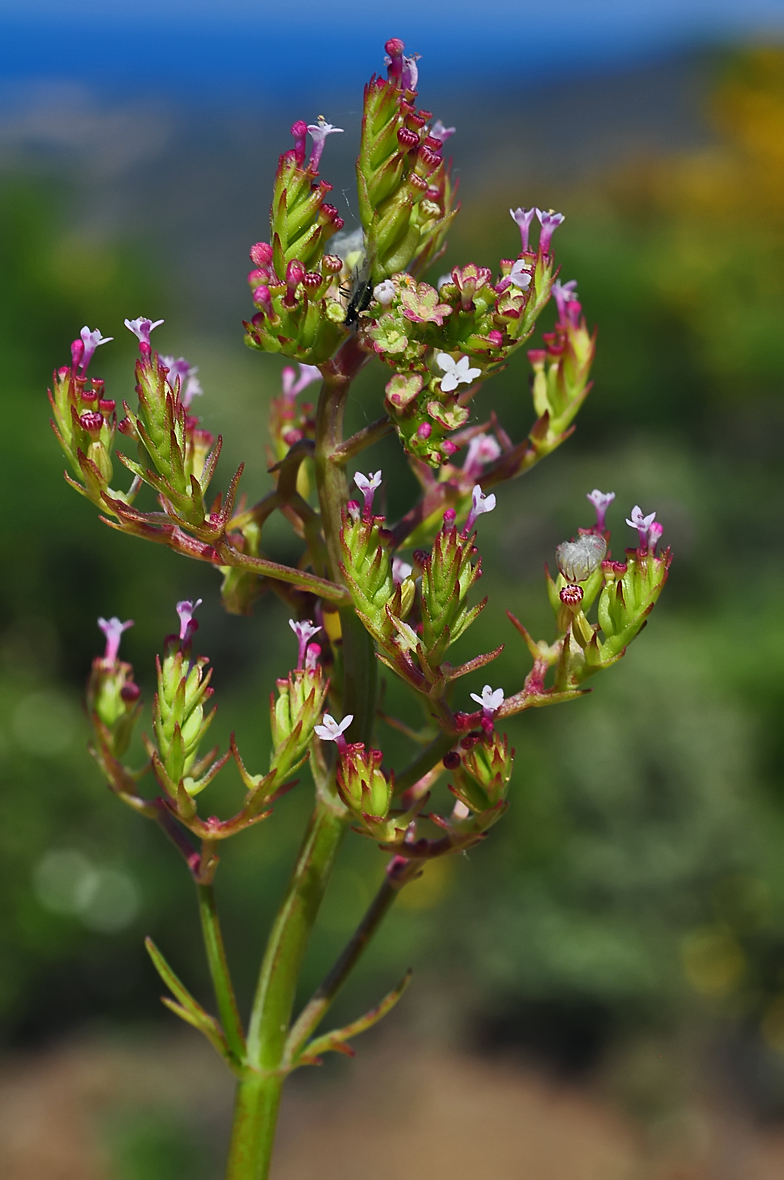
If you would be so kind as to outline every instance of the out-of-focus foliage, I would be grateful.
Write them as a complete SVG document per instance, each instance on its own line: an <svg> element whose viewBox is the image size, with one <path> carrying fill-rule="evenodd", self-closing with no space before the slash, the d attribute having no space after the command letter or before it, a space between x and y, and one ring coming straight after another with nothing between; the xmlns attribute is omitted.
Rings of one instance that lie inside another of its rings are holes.
<svg viewBox="0 0 784 1180"><path fill-rule="evenodd" d="M676 554L669 601L657 610L655 642L634 649L611 681L568 708L518 719L512 737L518 753L509 820L466 860L434 865L404 896L365 968L388 977L405 959L430 968L465 1008L508 1012L516 1005L593 1006L609 1019L679 1021L690 1017L696 998L711 1011L741 1019L770 1045L784 1049L784 781L780 717L784 703L784 631L780 603L784 502L781 480L781 398L784 388L784 52L769 48L738 55L723 65L711 106L717 141L700 154L632 166L576 190L531 195L568 213L558 238L563 280L579 272L581 300L599 328L596 383L577 436L551 464L505 491L483 530L484 591L534 627L548 625L541 567L559 542L590 521L584 493L596 486L618 492L611 519L619 549L632 503L657 511ZM6 187L0 197L4 281L0 309L5 427L0 439L4 545L2 671L2 840L7 899L0 922L0 953L6 965L0 1004L8 1030L52 1026L54 1002L67 1020L103 1010L151 1014L157 988L141 956L141 934L148 933L191 956L196 919L186 875L160 836L110 801L83 751L77 685L99 643L96 614L137 618L123 645L149 700L153 657L176 596L217 598L212 573L107 532L60 482L56 446L48 434L43 384L83 322L120 337L123 315L164 314L130 252L74 240L37 189ZM265 757L262 721L272 678L287 671L293 651L281 607L266 596L249 622L206 610L199 638L216 665L217 740L233 727L254 765ZM305 799L298 790L278 805L274 820L227 852L218 888L244 992L291 858ZM314 983L366 905L379 853L355 839L332 885L306 983ZM210 430L225 431L231 460L243 458L240 409L261 426L257 371L242 368L210 406ZM508 204L495 191L498 218L487 232L488 201L465 205L453 251L487 260L509 252ZM529 658L517 636L486 613L476 624L487 650L505 641L493 683L516 684ZM521 363L499 378L501 420L528 429L529 404ZM47 733L30 733L26 700L47 693ZM132 339L111 346L127 364L110 395L129 382ZM370 417L382 383L369 375L359 394ZM115 899L102 918L95 906L111 885ZM273 386L278 369L269 361L261 401ZM355 992L345 1000L349 1012L362 1008Z"/></svg>

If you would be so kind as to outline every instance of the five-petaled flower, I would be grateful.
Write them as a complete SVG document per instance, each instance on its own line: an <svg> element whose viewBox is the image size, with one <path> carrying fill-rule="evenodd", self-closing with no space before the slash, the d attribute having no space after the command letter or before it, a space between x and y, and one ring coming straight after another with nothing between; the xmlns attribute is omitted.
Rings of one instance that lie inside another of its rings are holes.
<svg viewBox="0 0 784 1180"><path fill-rule="evenodd" d="M315 732L322 741L335 741L341 754L345 752L347 745L346 739L343 735L353 721L353 714L346 715L339 724L331 715L325 713L322 720L322 724L314 726Z"/></svg>
<svg viewBox="0 0 784 1180"><path fill-rule="evenodd" d="M317 173L327 136L334 133L342 133L344 129L335 126L326 121L323 115L319 115L316 124L307 126L307 131L312 137L314 146L308 169L313 173Z"/></svg>
<svg viewBox="0 0 784 1180"><path fill-rule="evenodd" d="M87 370L91 359L97 347L113 340L112 336L108 338L103 338L99 329L91 329L86 325L81 329L80 336L83 346L83 350L79 366L79 370L83 375Z"/></svg>
<svg viewBox="0 0 784 1180"><path fill-rule="evenodd" d="M521 235L521 248L523 253L529 252L529 237L531 224L536 212L536 208L526 209L519 207L516 209L510 209L510 215L519 227Z"/></svg>
<svg viewBox="0 0 784 1180"><path fill-rule="evenodd" d="M599 489L595 489L591 492L586 494L586 496L595 508L597 516L597 521L596 528L600 531L604 531L606 514L608 508L615 498L615 492L602 493Z"/></svg>
<svg viewBox="0 0 784 1180"><path fill-rule="evenodd" d="M369 476L367 476L360 472L356 472L354 476L354 481L356 485L363 494L364 502L364 515L367 520L372 513L373 501L375 492L382 482L382 471L379 470Z"/></svg>
<svg viewBox="0 0 784 1180"><path fill-rule="evenodd" d="M454 390L461 384L471 384L473 380L481 376L481 369L470 367L470 359L466 356L462 356L456 361L449 354L441 352L437 355L436 362L445 374L440 383L442 392L446 393Z"/></svg>
<svg viewBox="0 0 784 1180"><path fill-rule="evenodd" d="M140 317L133 320L125 319L124 322L126 327L135 335L141 344L150 347L150 335L153 330L165 322L163 319L155 321L145 317Z"/></svg>
<svg viewBox="0 0 784 1180"><path fill-rule="evenodd" d="M187 646L198 628L198 624L193 616L196 610L201 604L203 600L199 599L194 601L190 600L185 600L179 601L176 605L176 609L180 622L179 640Z"/></svg>
<svg viewBox="0 0 784 1180"><path fill-rule="evenodd" d="M106 645L103 659L105 664L114 664L117 659L121 637L125 630L134 625L133 619L123 622L117 616L107 619L100 617L97 621L106 638Z"/></svg>
<svg viewBox="0 0 784 1180"><path fill-rule="evenodd" d="M496 506L496 498L495 494L484 495L480 485L476 484L473 488L472 493L472 507L469 512L463 532L463 536L468 536L478 516L493 511Z"/></svg>
<svg viewBox="0 0 784 1180"><path fill-rule="evenodd" d="M566 219L564 215L553 210L544 211L536 208L535 213L541 225L541 229L539 247L540 252L544 254L549 252L552 235L557 227Z"/></svg>
<svg viewBox="0 0 784 1180"><path fill-rule="evenodd" d="M305 658L306 652L310 639L321 630L320 626L314 624L309 620L305 620L297 622L293 619L289 619L289 625L297 637L299 647L297 669L302 669Z"/></svg>

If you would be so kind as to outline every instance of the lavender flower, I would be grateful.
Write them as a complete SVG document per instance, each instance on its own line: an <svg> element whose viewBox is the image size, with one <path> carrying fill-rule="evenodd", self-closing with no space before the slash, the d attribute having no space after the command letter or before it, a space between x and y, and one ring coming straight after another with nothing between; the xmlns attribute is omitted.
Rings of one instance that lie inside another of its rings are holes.
<svg viewBox="0 0 784 1180"><path fill-rule="evenodd" d="M190 600L185 600L179 601L176 605L176 609L180 622L179 640L187 646L191 641L193 636L198 628L198 624L193 616L196 610L201 604L203 600L199 599L194 601Z"/></svg>
<svg viewBox="0 0 784 1180"><path fill-rule="evenodd" d="M149 318L141 317L134 320L125 319L124 322L126 327L136 335L141 345L150 348L150 335L153 330L165 322L163 319L156 321L151 321Z"/></svg>
<svg viewBox="0 0 784 1180"><path fill-rule="evenodd" d="M549 253L550 245L552 236L556 228L565 221L565 216L552 210L544 211L536 208L535 213L541 225L541 231L539 245L539 249L541 253Z"/></svg>
<svg viewBox="0 0 784 1180"><path fill-rule="evenodd" d="M525 253L529 252L529 239L531 223L537 211L535 208L525 209L519 206L516 210L510 209L510 215L519 227L521 235L521 252Z"/></svg>
<svg viewBox="0 0 784 1180"><path fill-rule="evenodd" d="M363 515L367 519L371 516L375 491L380 485L382 481L382 472L380 470L368 476L366 476L360 472L355 473L354 477L354 481L356 485L363 494L364 502L364 511Z"/></svg>

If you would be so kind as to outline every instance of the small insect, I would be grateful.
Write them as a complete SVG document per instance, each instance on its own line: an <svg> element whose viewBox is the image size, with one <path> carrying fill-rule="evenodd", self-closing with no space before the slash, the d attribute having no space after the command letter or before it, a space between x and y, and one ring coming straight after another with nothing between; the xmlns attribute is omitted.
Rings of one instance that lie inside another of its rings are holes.
<svg viewBox="0 0 784 1180"><path fill-rule="evenodd" d="M351 286L346 293L349 297L344 321L346 325L351 325L357 322L360 314L368 309L373 297L373 286L370 276L370 268L367 258L362 264L354 268L351 279Z"/></svg>
<svg viewBox="0 0 784 1180"><path fill-rule="evenodd" d="M559 570L565 579L571 583L583 582L597 569L606 555L607 544L603 536L592 534L580 534L576 540L563 542L556 548L556 559Z"/></svg>

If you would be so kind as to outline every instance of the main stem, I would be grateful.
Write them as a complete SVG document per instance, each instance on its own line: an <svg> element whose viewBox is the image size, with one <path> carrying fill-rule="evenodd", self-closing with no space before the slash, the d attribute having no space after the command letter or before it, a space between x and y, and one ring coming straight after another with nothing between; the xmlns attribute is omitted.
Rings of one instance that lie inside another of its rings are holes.
<svg viewBox="0 0 784 1180"><path fill-rule="evenodd" d="M269 1173L282 1086L285 1076L284 1053L302 960L347 826L347 812L334 791L334 771L324 783L317 783L317 798L281 908L272 927L261 968L247 1036L247 1060L255 1075L238 1083L226 1180L266 1180ZM343 441L343 415L350 382L367 359L351 337L325 370L317 414L315 457L316 479L326 548L328 577L340 585L340 541L341 511L349 495L343 467L330 460ZM376 661L372 641L351 607L340 609L342 639L343 715L353 714L354 720L348 735L355 741L371 741L376 699Z"/></svg>

